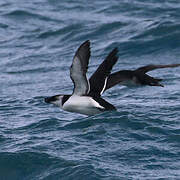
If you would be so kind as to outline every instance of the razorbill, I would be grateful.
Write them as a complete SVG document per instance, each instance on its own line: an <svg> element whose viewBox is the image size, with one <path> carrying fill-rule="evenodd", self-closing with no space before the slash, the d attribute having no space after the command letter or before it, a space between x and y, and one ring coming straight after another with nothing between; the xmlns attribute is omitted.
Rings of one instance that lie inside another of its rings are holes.
<svg viewBox="0 0 180 180"><path fill-rule="evenodd" d="M109 75L111 72L113 66L117 61L118 60L117 53L118 52L117 48L114 48L111 52L106 58L103 62L94 73L89 80L87 79L86 74L88 67L90 55L90 41L88 40L81 44L80 46L76 52L71 66L70 69L70 76L74 85L73 93L70 95L63 95L61 94L50 97L45 98L45 102L54 104L66 111L80 113L80 114L89 115L94 115L105 111L109 111L116 110L116 108L111 104L104 100L101 96L104 91L107 84L107 79Z"/></svg>
<svg viewBox="0 0 180 180"><path fill-rule="evenodd" d="M162 79L151 77L152 76L145 74L148 72L156 69L163 68L171 68L180 66L180 64L159 65L157 65L151 64L151 65L144 66L139 68L135 70L123 70L110 74L108 77L105 90L110 88L118 84L129 86L130 85L144 85L155 86L159 86L164 87L164 85L159 82L163 80Z"/></svg>

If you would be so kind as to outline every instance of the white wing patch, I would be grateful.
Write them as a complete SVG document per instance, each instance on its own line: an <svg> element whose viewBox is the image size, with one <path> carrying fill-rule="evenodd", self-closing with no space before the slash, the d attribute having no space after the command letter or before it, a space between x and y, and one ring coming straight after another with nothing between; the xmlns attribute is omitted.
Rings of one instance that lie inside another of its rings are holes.
<svg viewBox="0 0 180 180"><path fill-rule="evenodd" d="M106 77L104 84L104 86L100 94L102 95L106 87L108 77Z"/></svg>

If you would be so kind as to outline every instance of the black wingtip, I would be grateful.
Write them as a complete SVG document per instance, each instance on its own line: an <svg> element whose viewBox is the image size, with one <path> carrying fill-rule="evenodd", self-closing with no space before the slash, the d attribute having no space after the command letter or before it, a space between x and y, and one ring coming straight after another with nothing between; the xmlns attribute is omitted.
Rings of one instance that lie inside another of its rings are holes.
<svg viewBox="0 0 180 180"><path fill-rule="evenodd" d="M106 58L106 60L110 59L114 59L115 61L116 62L118 58L117 52L118 54L118 48L116 46L109 54Z"/></svg>
<svg viewBox="0 0 180 180"><path fill-rule="evenodd" d="M114 52L116 55L118 52L118 48L116 47L111 51Z"/></svg>
<svg viewBox="0 0 180 180"><path fill-rule="evenodd" d="M80 47L85 46L90 46L90 40L87 40L81 44Z"/></svg>
<svg viewBox="0 0 180 180"><path fill-rule="evenodd" d="M81 59L87 59L87 62L86 62L88 66L89 59L91 54L90 44L90 40L87 40L81 44L77 50L75 56L77 56Z"/></svg>
<svg viewBox="0 0 180 180"><path fill-rule="evenodd" d="M109 56L116 56L117 58L118 48L116 46L109 54Z"/></svg>
<svg viewBox="0 0 180 180"><path fill-rule="evenodd" d="M77 55L78 51L81 51L79 50L83 48L84 49L88 49L89 51L90 47L90 40L87 40L81 44L78 49L76 53Z"/></svg>
<svg viewBox="0 0 180 180"><path fill-rule="evenodd" d="M87 40L81 44L78 49L77 52L81 49L83 48L84 49L88 50L90 54L90 40Z"/></svg>

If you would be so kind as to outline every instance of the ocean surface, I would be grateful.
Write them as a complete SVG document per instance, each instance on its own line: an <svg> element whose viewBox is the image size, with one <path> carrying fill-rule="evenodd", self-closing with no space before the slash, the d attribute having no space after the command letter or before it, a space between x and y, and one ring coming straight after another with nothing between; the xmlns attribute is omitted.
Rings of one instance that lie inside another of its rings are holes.
<svg viewBox="0 0 180 180"><path fill-rule="evenodd" d="M125 69L131 69L150 64L163 64L180 63L180 2L176 0L152 0L148 1L138 0L84 1L76 0L0 0L0 6L0 180L105 180L138 179L149 180L180 179L180 68L161 69L150 72L149 74L162 79L165 87L127 87L118 85L104 93L103 97L118 108L116 112L108 112L94 116L84 116L79 114L66 112L54 106L44 102L44 97L60 94L72 93L73 85L69 75L69 69L75 52L81 43L89 39L91 43L91 56L88 73L88 78L114 47L119 47L119 59L112 72Z"/></svg>

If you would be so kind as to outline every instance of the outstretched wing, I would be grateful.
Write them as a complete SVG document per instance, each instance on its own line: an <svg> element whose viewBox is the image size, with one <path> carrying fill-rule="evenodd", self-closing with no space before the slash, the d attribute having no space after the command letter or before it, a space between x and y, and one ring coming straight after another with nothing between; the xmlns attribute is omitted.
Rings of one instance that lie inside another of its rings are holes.
<svg viewBox="0 0 180 180"><path fill-rule="evenodd" d="M81 44L81 45L76 52L74 57L73 60L72 64L70 68L70 76L74 84L74 87L73 94L80 95L84 95L88 93L89 89L89 83L86 76L86 72L87 72L90 55L90 41L88 40Z"/></svg>
<svg viewBox="0 0 180 180"><path fill-rule="evenodd" d="M159 65L149 64L151 65L144 66L139 68L135 70L136 72L147 73L149 71L156 70L154 69L167 68L172 68L180 66L180 64L173 64L163 65Z"/></svg>
<svg viewBox="0 0 180 180"><path fill-rule="evenodd" d="M89 80L90 86L90 90L89 95L92 96L101 96L101 95L104 91L106 87L107 79L109 75L111 72L112 68L117 61L118 59L117 52L118 54L118 49L116 48L114 48L106 58L99 66L98 68L93 74L90 78Z"/></svg>
<svg viewBox="0 0 180 180"><path fill-rule="evenodd" d="M123 70L110 74L107 80L107 84L105 90L106 90L120 83L122 83L128 81L132 79L134 74L134 71L128 70Z"/></svg>

